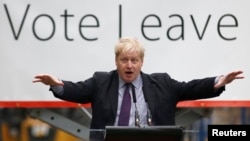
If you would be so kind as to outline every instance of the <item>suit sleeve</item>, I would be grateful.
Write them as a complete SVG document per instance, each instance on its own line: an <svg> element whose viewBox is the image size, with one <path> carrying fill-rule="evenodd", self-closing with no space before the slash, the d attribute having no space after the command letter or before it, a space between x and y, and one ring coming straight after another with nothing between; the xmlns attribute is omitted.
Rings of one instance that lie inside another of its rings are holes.
<svg viewBox="0 0 250 141"><path fill-rule="evenodd" d="M57 94L56 92L52 90L52 92L56 98L58 98L62 100L79 103L87 103L91 102L95 88L95 81L92 77L84 81L75 82L77 83L71 81L67 81L63 80L64 85L63 88L63 92L61 94Z"/></svg>
<svg viewBox="0 0 250 141"><path fill-rule="evenodd" d="M215 79L217 77L207 77L209 78L199 79L195 79L188 82L182 82L177 85L178 87L179 100L190 100L203 99L216 97L220 95L225 89L225 86L218 89L214 89Z"/></svg>

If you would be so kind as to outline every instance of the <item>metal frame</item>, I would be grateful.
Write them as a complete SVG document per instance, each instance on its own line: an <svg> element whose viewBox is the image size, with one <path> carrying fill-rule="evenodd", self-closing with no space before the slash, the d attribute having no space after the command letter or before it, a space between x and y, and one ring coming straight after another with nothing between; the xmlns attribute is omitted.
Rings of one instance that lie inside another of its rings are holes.
<svg viewBox="0 0 250 141"><path fill-rule="evenodd" d="M49 124L66 132L74 136L85 140L89 140L89 125L92 117L88 110L84 108L80 108L77 110L81 110L83 115L85 115L84 117L87 122L86 123L88 124L84 125L71 119L67 118L67 116L58 113L51 110L41 108L39 109L31 109L29 114L34 118L40 119L41 120Z"/></svg>

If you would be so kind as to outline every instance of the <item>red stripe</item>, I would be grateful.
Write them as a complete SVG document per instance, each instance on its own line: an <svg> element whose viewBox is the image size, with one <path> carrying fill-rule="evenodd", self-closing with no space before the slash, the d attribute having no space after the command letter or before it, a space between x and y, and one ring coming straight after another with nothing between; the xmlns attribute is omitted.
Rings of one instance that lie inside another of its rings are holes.
<svg viewBox="0 0 250 141"><path fill-rule="evenodd" d="M201 101L190 101L180 102L178 103L178 107L250 107L250 101L236 100L217 100L209 101L205 101L199 100Z"/></svg>
<svg viewBox="0 0 250 141"><path fill-rule="evenodd" d="M0 101L0 107L11 108L46 108L44 107L49 108L73 108L82 107L86 107L88 108L92 106L89 104L81 104L69 102L61 101Z"/></svg>
<svg viewBox="0 0 250 141"><path fill-rule="evenodd" d="M81 104L69 102L61 101L0 101L0 107L5 108L71 108L84 107L89 108L92 106L89 104ZM177 107L250 107L250 101L246 101L238 100L239 101L225 100L219 101L217 100L209 101L203 100L205 101L189 101L179 102L177 105Z"/></svg>

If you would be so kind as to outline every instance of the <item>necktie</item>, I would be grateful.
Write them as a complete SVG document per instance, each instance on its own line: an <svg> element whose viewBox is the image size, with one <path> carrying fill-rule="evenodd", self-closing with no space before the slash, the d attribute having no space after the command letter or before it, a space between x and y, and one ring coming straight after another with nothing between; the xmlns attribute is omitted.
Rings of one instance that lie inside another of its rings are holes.
<svg viewBox="0 0 250 141"><path fill-rule="evenodd" d="M121 108L118 122L118 126L128 126L129 124L130 113L131 105L131 97L129 92L130 84L125 84L126 88L125 89L123 98Z"/></svg>

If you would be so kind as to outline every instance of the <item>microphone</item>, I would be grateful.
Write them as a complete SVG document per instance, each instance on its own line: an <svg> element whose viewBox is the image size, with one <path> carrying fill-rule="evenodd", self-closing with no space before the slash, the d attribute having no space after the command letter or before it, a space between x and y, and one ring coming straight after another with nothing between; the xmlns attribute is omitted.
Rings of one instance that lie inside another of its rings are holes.
<svg viewBox="0 0 250 141"><path fill-rule="evenodd" d="M137 107L137 103L136 105L137 101L135 91L134 85L132 84L131 83L132 93L133 101L135 105L135 126L141 127L140 126L140 118L139 113Z"/></svg>
<svg viewBox="0 0 250 141"><path fill-rule="evenodd" d="M147 107L147 122L148 126L152 126L152 116L151 112L149 108L148 102L145 96L145 100Z"/></svg>
<svg viewBox="0 0 250 141"><path fill-rule="evenodd" d="M147 108L147 122L148 126L152 126L152 117L151 112L148 105L148 102L146 100Z"/></svg>

